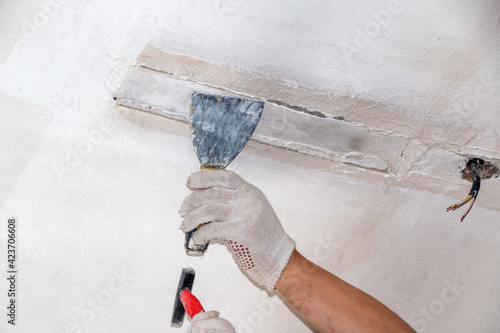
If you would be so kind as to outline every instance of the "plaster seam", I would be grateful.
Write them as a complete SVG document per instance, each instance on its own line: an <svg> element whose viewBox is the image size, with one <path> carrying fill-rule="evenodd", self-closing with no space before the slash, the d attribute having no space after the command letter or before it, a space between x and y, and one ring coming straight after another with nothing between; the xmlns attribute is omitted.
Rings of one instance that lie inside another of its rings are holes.
<svg viewBox="0 0 500 333"><path fill-rule="evenodd" d="M232 90L228 88L203 82L190 78L181 77L171 72L168 72L150 67L143 63L134 67L144 69L166 75L172 79L179 81L191 82L205 87L220 90L247 98L264 100L266 102L285 108L290 111L308 115L311 116L324 119L331 119L339 121L342 121L353 124L354 126L359 127L369 132L374 132L385 136L387 135L391 135L405 139L412 139L402 134L393 132L369 127L362 124L346 119L343 115L335 116L320 111L312 110L296 105L291 105L285 102L279 101L272 99L260 98L262 97L243 92ZM365 109L374 108L381 103L376 103ZM356 105L360 103L360 100L357 100ZM340 96L336 98L343 97Z"/></svg>

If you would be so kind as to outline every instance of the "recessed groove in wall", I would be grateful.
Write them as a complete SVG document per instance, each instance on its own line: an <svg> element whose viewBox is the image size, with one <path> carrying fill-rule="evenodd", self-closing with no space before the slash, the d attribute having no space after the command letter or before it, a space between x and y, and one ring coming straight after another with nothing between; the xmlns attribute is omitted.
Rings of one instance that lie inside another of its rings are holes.
<svg viewBox="0 0 500 333"><path fill-rule="evenodd" d="M258 141L318 157L390 173L400 176L406 173L421 172L428 174L450 174L450 161L454 161L457 156L466 156L465 152L459 151L460 147L449 144L426 143L419 139L411 139L411 145L406 137L372 131L349 121L344 121L323 113L327 117L322 117L308 113L309 109L299 109L287 103L275 100L266 100L265 111L253 138ZM189 120L190 93L195 90L218 94L236 95L230 92L186 79L182 79L173 74L142 67L132 69L116 97L117 104L145 111L185 122ZM428 151L446 154L445 163L433 165L433 155ZM486 153L476 154L490 158ZM253 97L244 94L243 97Z"/></svg>
<svg viewBox="0 0 500 333"><path fill-rule="evenodd" d="M148 68L173 75L178 78L208 85L227 91L270 101L278 101L294 107L320 112L333 118L344 118L369 130L382 132L387 134L393 132L389 128L404 125L404 132L400 134L407 137L418 136L426 119L411 119L401 118L399 110L392 110L372 101L368 101L338 93L317 91L296 83L288 82L260 73L220 64L215 64L191 57L164 52L153 45L148 44L137 58L138 64Z"/></svg>
<svg viewBox="0 0 500 333"><path fill-rule="evenodd" d="M271 103L277 104L277 105L300 112L304 113L321 118L327 118L327 116L323 113L319 111L313 111L306 109L308 108L298 106L294 106L284 102L275 100L268 100L270 99L266 100ZM344 118L340 116L342 119Z"/></svg>
<svg viewBox="0 0 500 333"><path fill-rule="evenodd" d="M138 64L169 74L177 78L220 89L220 90L255 98L286 103L288 109L300 112L319 112L328 117L339 120L345 120L363 128L367 131L374 131L383 136L391 135L400 136L407 140L417 139L428 145L438 142L443 146L457 153L486 155L490 158L500 158L500 142L496 133L483 131L468 124L449 124L449 118L440 116L444 112L438 112L449 105L452 93L448 91L444 97L441 93L430 97L423 107L423 112L394 109L379 103L335 92L315 90L296 83L286 81L261 73L227 65L214 63L184 55L168 53L160 49L161 46L152 42L146 46L138 57ZM443 131L443 125L455 127L457 131ZM321 117L320 113L315 115Z"/></svg>
<svg viewBox="0 0 500 333"><path fill-rule="evenodd" d="M348 121L342 115L338 116L333 116L330 114L326 114L320 111L310 110L304 107L295 105L291 105L285 102L271 99L265 99L266 102L272 103L286 108L292 110L321 118L329 118L338 120L343 121ZM196 81L192 79L184 78L184 80L198 84L204 86L228 92L232 94L237 94L247 98L260 98L260 97L247 94L240 92L236 92L226 88L205 83ZM183 80L183 78L175 75L174 73L162 71L148 66L144 64L140 64L139 68L156 72L171 76L176 79Z"/></svg>
<svg viewBox="0 0 500 333"><path fill-rule="evenodd" d="M347 96L326 94L243 69L212 63L186 56L166 53L148 44L138 58L138 68L133 69L116 97L118 104L145 111L185 122L189 119L190 92L197 90L209 93L231 95L266 100L266 106L262 119L254 134L253 140L317 157L400 176L411 173L450 175L451 167L458 156L474 154L492 158L498 157L493 140L488 133L472 133L473 128L460 130L460 136L443 133L442 125L436 126L429 117L420 120L408 118L377 103ZM435 163L432 153L438 152L446 155L441 163Z"/></svg>
<svg viewBox="0 0 500 333"><path fill-rule="evenodd" d="M402 137L381 135L373 131L369 131L348 121L341 121L330 116L322 117L293 109L280 103L274 103L266 102L265 110L258 126L254 134L254 139L267 143L319 157L386 172L394 172L395 168L399 162L401 151L406 142ZM187 121L189 114L190 98L192 91L200 91L217 94L236 95L229 92L195 82L180 79L170 74L150 70L142 67L134 69L130 72L116 98L118 104L138 109L174 119Z"/></svg>

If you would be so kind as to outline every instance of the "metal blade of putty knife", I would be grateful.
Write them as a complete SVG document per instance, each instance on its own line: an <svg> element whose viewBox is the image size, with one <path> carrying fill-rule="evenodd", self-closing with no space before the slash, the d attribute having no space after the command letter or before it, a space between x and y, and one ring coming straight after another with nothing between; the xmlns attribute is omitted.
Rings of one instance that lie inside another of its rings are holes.
<svg viewBox="0 0 500 333"><path fill-rule="evenodd" d="M263 111L264 105L263 101L252 100L239 97L233 97L193 92L191 96L191 130L193 145L202 169L224 169L238 155L247 143L254 131L259 121ZM206 250L208 244L200 246L193 243L192 236L199 227L186 233L185 249L188 254L202 255Z"/></svg>

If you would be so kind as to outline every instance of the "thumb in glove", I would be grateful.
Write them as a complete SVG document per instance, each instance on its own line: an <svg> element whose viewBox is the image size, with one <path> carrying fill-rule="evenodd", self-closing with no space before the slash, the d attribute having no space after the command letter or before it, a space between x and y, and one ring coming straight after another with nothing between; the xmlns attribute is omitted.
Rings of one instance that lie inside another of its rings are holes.
<svg viewBox="0 0 500 333"><path fill-rule="evenodd" d="M219 313L216 311L210 311L206 312L201 312L194 316L191 321L191 325L188 331L190 333L236 333L236 332L230 322L222 318L219 318Z"/></svg>

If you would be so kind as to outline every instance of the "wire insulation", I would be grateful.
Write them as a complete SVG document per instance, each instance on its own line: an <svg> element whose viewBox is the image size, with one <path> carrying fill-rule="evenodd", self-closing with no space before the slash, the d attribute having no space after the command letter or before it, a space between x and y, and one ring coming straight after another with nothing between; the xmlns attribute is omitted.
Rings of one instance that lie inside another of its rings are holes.
<svg viewBox="0 0 500 333"><path fill-rule="evenodd" d="M461 207L470 201L472 202L462 217L460 222L462 222L471 210L475 202L480 189L481 181L479 171L483 168L484 162L482 159L474 158L469 160L467 164L467 168L470 168L471 172L471 180L473 183L470 191L468 197L464 200L456 204L449 206L446 211L453 211Z"/></svg>

